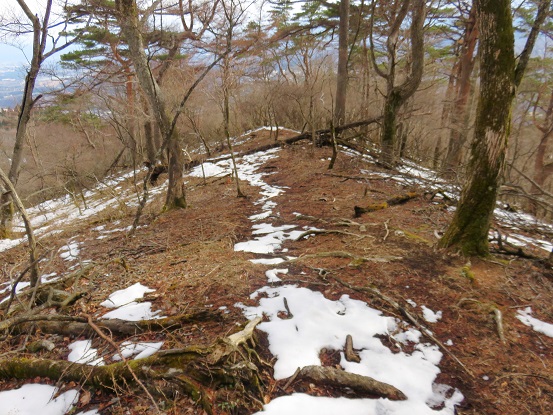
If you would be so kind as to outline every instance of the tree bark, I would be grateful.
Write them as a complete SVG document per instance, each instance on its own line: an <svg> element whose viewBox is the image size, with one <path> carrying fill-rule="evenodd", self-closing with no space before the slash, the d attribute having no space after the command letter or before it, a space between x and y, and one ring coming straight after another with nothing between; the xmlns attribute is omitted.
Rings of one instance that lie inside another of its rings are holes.
<svg viewBox="0 0 553 415"><path fill-rule="evenodd" d="M421 82L424 62L424 47L423 29L426 12L426 8L424 0L414 0L412 6L412 16L410 29L411 45L411 65L410 72L405 81L399 85L395 85L395 74L397 41L401 25L407 14L407 6L409 2L405 2L392 27L387 41L388 59L388 74L383 74L387 82L387 89L384 106L383 123L381 133L381 149L380 162L387 166L392 166L395 162L396 131L397 127L396 122L399 109L416 91ZM377 68L373 53L373 64ZM382 74L381 70L377 69L377 73Z"/></svg>
<svg viewBox="0 0 553 415"><path fill-rule="evenodd" d="M391 385L381 382L370 377L347 372L333 367L307 366L302 368L297 376L297 380L305 380L319 384L322 384L334 387L349 388L361 396L368 397L378 396L387 398L391 400L406 400L407 398L403 392Z"/></svg>
<svg viewBox="0 0 553 415"><path fill-rule="evenodd" d="M510 127L511 111L511 104L514 97L515 83L514 33L509 0L476 0L474 4L480 33L480 46L479 51L481 64L480 87L475 126L475 134L468 167L469 178L462 191L460 200L451 223L439 243L440 247L457 247L466 256L474 255L483 256L488 255L488 232L496 202L498 189L505 158Z"/></svg>
<svg viewBox="0 0 553 415"><path fill-rule="evenodd" d="M26 76L23 97L18 118L15 140L8 177L14 187L17 186L20 172L23 155L23 147L32 109L35 103L40 97L33 99L33 94L37 78L42 64L44 60L44 54L48 31L48 25L52 4L52 0L47 1L43 20L42 24L37 14L33 14L26 4L24 0L17 0L19 5L31 23L33 28L33 49L30 66ZM13 203L10 196L10 192L3 192L0 198L0 238L8 237L11 232L12 222L14 212Z"/></svg>
<svg viewBox="0 0 553 415"><path fill-rule="evenodd" d="M117 18L121 27L121 31L128 45L130 56L133 62L138 80L149 102L162 135L168 153L169 165L168 169L169 181L165 204L165 209L180 208L186 208L185 185L183 176L184 170L184 155L182 151L180 139L177 128L173 126L167 108L166 98L155 78L151 72L146 54L142 35L139 27L138 10L135 0L115 0L118 13Z"/></svg>
<svg viewBox="0 0 553 415"><path fill-rule="evenodd" d="M467 140L468 134L469 108L467 105L471 95L472 87L471 78L475 63L475 58L474 54L478 38L478 28L476 20L476 15L474 7L472 7L467 21L465 25L465 31L458 64L454 75L455 79L455 95L450 114L450 134L447 152L445 162L445 167L449 172L453 172L461 163L463 152L463 148Z"/></svg>
<svg viewBox="0 0 553 415"><path fill-rule="evenodd" d="M511 106L516 90L521 81L535 42L535 37L544 21L552 0L541 0L533 26L517 65L514 53L514 34L510 4L509 0L475 0L476 15L480 37L479 55L481 64L480 87L475 125L475 133L468 167L469 177L461 192L461 197L454 216L439 244L443 248L456 247L466 256L485 256L489 254L488 234L495 206L505 159L511 119Z"/></svg>
<svg viewBox="0 0 553 415"><path fill-rule="evenodd" d="M31 287L35 287L39 281L39 271L36 250L36 241L29 217L28 216L22 202L16 192L15 187L3 170L0 167L0 179L4 184L7 190L5 193L13 200L18 210L20 211L25 227L29 245L30 277Z"/></svg>
<svg viewBox="0 0 553 415"><path fill-rule="evenodd" d="M349 24L349 20L350 0L341 0L339 8L340 19L339 22L339 37L338 60L336 92L334 115L334 120L333 125L341 125L345 123L348 75L348 46Z"/></svg>

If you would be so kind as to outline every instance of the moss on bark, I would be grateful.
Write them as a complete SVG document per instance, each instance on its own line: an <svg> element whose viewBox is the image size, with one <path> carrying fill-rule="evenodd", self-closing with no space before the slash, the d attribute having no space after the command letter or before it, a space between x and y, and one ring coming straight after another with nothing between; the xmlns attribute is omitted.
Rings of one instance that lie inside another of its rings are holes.
<svg viewBox="0 0 553 415"><path fill-rule="evenodd" d="M475 126L475 134L468 169L469 178L462 191L460 201L451 223L438 245L445 248L456 247L466 256L485 256L489 253L488 234L497 198L497 194L505 158L510 127L511 105L515 89L514 78L515 72L514 35L509 0L480 0L475 2L481 36L479 53L481 62L480 89Z"/></svg>

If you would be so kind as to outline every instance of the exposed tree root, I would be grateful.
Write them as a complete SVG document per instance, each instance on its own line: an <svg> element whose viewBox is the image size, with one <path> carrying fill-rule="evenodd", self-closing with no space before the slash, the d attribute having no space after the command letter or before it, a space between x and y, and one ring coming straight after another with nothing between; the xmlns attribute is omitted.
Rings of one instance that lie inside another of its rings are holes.
<svg viewBox="0 0 553 415"><path fill-rule="evenodd" d="M253 343L254 328L262 319L258 318L248 323L244 330L218 341L210 346L191 346L186 348L161 351L154 355L143 359L122 361L101 366L94 366L59 360L32 358L12 358L0 359L0 380L43 377L58 381L73 381L85 386L91 386L101 389L115 390L122 384L131 385L144 384L154 394L167 389L177 390L188 395L201 405L206 412L213 413L213 404L207 391L223 388L233 391L245 392L250 399L248 406L259 409L261 407L260 380L257 366L250 360L251 356L257 357L251 350L247 343Z"/></svg>

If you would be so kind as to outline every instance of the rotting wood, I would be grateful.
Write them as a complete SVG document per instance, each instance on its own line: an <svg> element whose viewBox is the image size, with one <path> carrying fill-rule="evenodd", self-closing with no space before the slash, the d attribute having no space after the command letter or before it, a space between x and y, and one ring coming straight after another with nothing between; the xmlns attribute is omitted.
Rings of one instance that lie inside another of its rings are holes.
<svg viewBox="0 0 553 415"><path fill-rule="evenodd" d="M354 351L353 346L353 341L352 336L348 334L346 337L345 349L344 351L346 360L350 362L353 362L360 363L361 360L358 354Z"/></svg>
<svg viewBox="0 0 553 415"><path fill-rule="evenodd" d="M347 372L333 367L313 366L306 366L301 369L296 378L296 381L304 380L315 383L327 385L332 387L349 388L362 397L372 397L377 396L387 398L391 400L406 400L407 398L403 392L393 386L369 377Z"/></svg>
<svg viewBox="0 0 553 415"><path fill-rule="evenodd" d="M433 335L433 333L424 326L410 313L395 300L385 295L379 290L373 287L362 287L354 286L346 282L335 276L330 276L340 284L354 291L369 293L375 296L386 303L397 311L412 324L418 329L428 338L434 342L441 349L453 360L472 378L474 378L474 374L440 341Z"/></svg>
<svg viewBox="0 0 553 415"><path fill-rule="evenodd" d="M391 206L402 204L408 201L420 196L420 194L416 192L408 192L403 194L394 196L386 201L384 202L373 203L363 207L358 206L354 206L354 216L359 217L364 214L367 213L385 209Z"/></svg>

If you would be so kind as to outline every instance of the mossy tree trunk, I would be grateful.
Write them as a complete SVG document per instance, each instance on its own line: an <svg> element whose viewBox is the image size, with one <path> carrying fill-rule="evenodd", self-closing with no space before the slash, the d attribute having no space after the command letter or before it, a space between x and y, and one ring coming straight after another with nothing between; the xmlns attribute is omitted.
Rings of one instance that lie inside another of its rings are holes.
<svg viewBox="0 0 553 415"><path fill-rule="evenodd" d="M139 25L138 8L135 0L116 0L117 18L121 27L121 31L128 45L130 55L140 85L149 102L155 118L163 137L165 147L168 153L168 165L169 181L165 205L165 209L180 208L186 208L185 186L183 177L184 169L184 158L178 130L173 124L168 112L165 95L151 72L145 50L143 38Z"/></svg>
<svg viewBox="0 0 553 415"><path fill-rule="evenodd" d="M387 71L382 70L377 63L371 33L371 55L374 68L377 74L386 80L387 85L383 115L383 124L381 130L381 149L380 162L387 166L392 166L395 162L396 133L398 112L401 107L416 91L421 82L424 62L424 36L423 31L426 12L426 6L424 0L403 1L399 10L396 10L396 15L390 27L386 44L387 54ZM396 85L397 50L400 44L399 37L403 23L409 12L410 7L412 11L410 31L411 54L409 74L401 85Z"/></svg>
<svg viewBox="0 0 553 415"><path fill-rule="evenodd" d="M471 147L467 182L463 188L458 206L451 223L438 245L445 248L456 247L465 255L487 256L489 252L488 234L495 206L506 154L511 118L511 106L515 91L521 80L535 42L535 35L545 19L552 0L541 0L536 19L518 63L515 68L514 39L510 2L506 0L475 0L474 4L480 35L479 55L481 64L480 79L480 87L475 124L474 138Z"/></svg>

